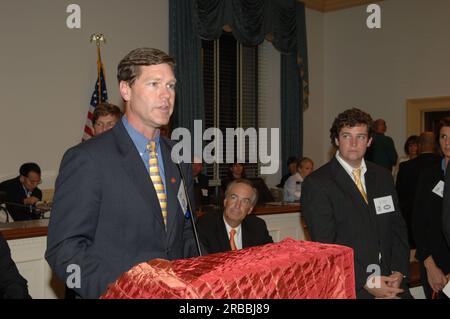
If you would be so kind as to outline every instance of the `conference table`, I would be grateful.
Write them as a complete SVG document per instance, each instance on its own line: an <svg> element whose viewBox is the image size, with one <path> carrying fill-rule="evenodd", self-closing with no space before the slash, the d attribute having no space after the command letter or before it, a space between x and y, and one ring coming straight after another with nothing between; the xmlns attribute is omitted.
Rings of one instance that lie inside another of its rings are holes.
<svg viewBox="0 0 450 319"><path fill-rule="evenodd" d="M40 219L35 220L6 223L0 223L0 231L7 241L10 247L13 260L15 261L20 272L28 281L30 294L34 298L61 298L64 294L64 286L60 280L53 274L44 257L46 246L49 219ZM280 203L268 203L254 208L254 213L266 221L269 232L275 243L287 238L299 240L303 240L308 239L301 221L300 206L298 203Z"/></svg>

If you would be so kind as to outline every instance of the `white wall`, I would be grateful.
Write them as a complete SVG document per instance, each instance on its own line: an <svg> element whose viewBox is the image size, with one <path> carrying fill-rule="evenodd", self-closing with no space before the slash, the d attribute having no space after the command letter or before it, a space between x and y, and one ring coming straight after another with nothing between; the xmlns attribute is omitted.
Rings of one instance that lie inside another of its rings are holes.
<svg viewBox="0 0 450 319"><path fill-rule="evenodd" d="M328 130L335 116L342 111L350 107L359 107L367 111L375 118L384 117L388 126L387 134L393 137L398 153L402 155L403 144L406 138L406 99L414 98L450 95L450 0L390 0L379 3L381 7L382 29L369 30L366 26L366 5L340 11L323 14L324 28L322 33L320 13L307 12L311 91L311 99L321 99L320 94L323 94L323 109L319 103L311 102L311 109L305 113L305 154L316 154L317 158L326 158L329 146ZM320 39L323 35L324 41L324 85L313 82L315 77L322 72L320 62ZM321 137L322 141L306 147L309 140L315 136Z"/></svg>
<svg viewBox="0 0 450 319"><path fill-rule="evenodd" d="M331 143L327 143L329 124L326 117L326 111L324 101L325 80L324 61L324 50L325 46L324 31L324 14L317 11L306 9L307 36L308 54L309 88L310 86L309 107L304 113L303 155L312 159L317 168L327 160L326 151Z"/></svg>
<svg viewBox="0 0 450 319"><path fill-rule="evenodd" d="M121 105L121 99L117 91L116 71L117 65L121 58L132 49L142 46L156 47L168 52L168 0L144 0L79 0L75 1L45 0L34 1L24 0L5 0L0 2L0 38L2 42L0 65L0 82L2 102L0 106L0 145L2 149L0 169L0 181L6 176L16 176L21 162L34 161L40 165L43 171L43 188L52 187L64 151L81 140L82 133L91 96L97 76L96 57L96 46L89 42L89 36L94 33L104 33L108 43L102 47L102 56L105 67L107 86L110 102ZM67 29L66 24L66 8L71 2L81 5L81 29Z"/></svg>
<svg viewBox="0 0 450 319"><path fill-rule="evenodd" d="M44 188L51 187L64 151L79 142L96 76L96 56L95 45L88 43L91 33L104 33L109 41L102 49L106 72L108 92L112 103L121 104L115 78L117 63L131 49L141 46L158 47L168 52L168 0L131 0L126 2L119 0L79 0L75 2L81 6L82 26L80 30L71 30L66 27L66 8L70 1L52 0L5 0L0 3L0 38L3 42L0 63L0 81L2 96L0 123L0 145L2 149L2 159L0 165L0 179L16 175L20 164L27 161L37 161L43 170ZM374 118L383 117L387 120L388 134L393 136L399 154L406 136L406 99L413 98L450 95L450 18L450 0L391 0L381 2L382 29L369 31L366 26L366 5L325 14L307 9L308 48L310 93L310 107L304 114L304 155L313 158L317 168L328 160L330 146L328 130L335 116L348 107L358 106L370 112ZM274 122L268 127L278 127L279 115L276 109L270 109ZM279 108L279 100L272 104ZM272 182L280 178L276 175Z"/></svg>

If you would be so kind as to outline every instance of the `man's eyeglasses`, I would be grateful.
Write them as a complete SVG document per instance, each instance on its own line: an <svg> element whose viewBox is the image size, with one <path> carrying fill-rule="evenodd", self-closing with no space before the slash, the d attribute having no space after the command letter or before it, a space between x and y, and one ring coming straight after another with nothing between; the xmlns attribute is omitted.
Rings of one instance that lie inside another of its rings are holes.
<svg viewBox="0 0 450 319"><path fill-rule="evenodd" d="M26 177L27 181L31 184L39 185L42 184L42 179L37 180L33 180L28 177Z"/></svg>

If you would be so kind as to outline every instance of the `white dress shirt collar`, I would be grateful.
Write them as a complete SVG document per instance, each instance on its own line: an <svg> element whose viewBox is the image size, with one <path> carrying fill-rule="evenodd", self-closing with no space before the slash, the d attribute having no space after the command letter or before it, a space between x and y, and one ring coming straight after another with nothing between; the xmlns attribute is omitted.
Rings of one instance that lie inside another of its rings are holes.
<svg viewBox="0 0 450 319"><path fill-rule="evenodd" d="M352 173L355 168L354 168L343 159L340 155L339 151L338 149L335 156L338 161L344 169L349 175L352 179L355 183L355 181L354 177ZM364 158L362 158L360 167L361 169L361 181L365 191L367 192L367 190L365 182L365 174L367 171L367 167Z"/></svg>

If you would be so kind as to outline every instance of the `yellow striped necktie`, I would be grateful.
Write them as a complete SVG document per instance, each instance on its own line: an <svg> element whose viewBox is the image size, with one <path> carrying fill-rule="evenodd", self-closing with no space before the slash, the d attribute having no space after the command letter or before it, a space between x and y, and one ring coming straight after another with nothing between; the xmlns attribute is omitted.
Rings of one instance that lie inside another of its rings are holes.
<svg viewBox="0 0 450 319"><path fill-rule="evenodd" d="M164 185L161 178L158 163L158 159L156 149L156 145L155 141L150 141L147 146L147 149L149 153L149 169L150 177L154 186L156 193L158 197L164 222L165 225L167 225L167 198L165 190Z"/></svg>
<svg viewBox="0 0 450 319"><path fill-rule="evenodd" d="M352 173L355 180L356 185L358 189L363 197L366 203L368 203L368 200L366 192L362 184L361 177L361 167L353 170Z"/></svg>

